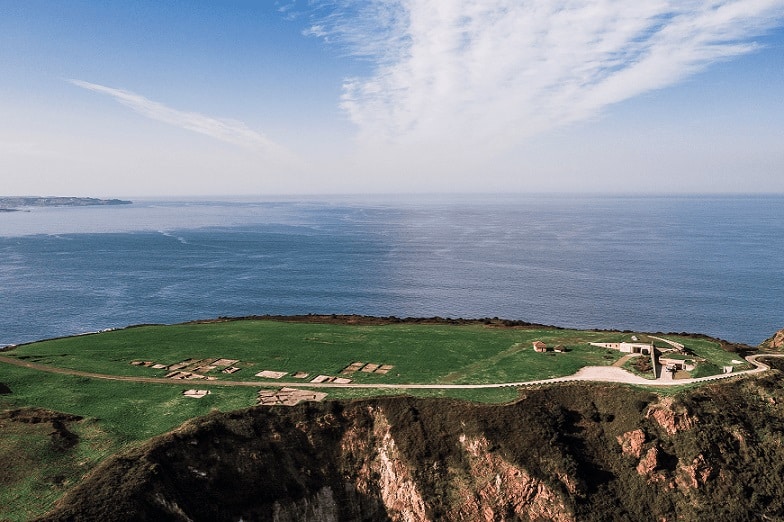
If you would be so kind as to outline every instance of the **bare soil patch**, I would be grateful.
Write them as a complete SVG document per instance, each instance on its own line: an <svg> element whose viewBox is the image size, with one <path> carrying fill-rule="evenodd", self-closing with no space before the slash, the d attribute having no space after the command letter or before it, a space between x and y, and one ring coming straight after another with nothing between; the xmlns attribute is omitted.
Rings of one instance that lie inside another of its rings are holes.
<svg viewBox="0 0 784 522"><path fill-rule="evenodd" d="M352 380L348 378L337 377L333 376L323 375L318 375L309 382L316 384L323 383L327 383L348 384L352 382Z"/></svg>
<svg viewBox="0 0 784 522"><path fill-rule="evenodd" d="M385 374L395 367L389 364L367 363L357 361L352 363L343 369L340 373L343 375L350 375L358 371L365 373L372 373Z"/></svg>
<svg viewBox="0 0 784 522"><path fill-rule="evenodd" d="M279 371L267 370L263 370L255 374L256 378L257 377L272 379L279 379L285 376L289 372Z"/></svg>
<svg viewBox="0 0 784 522"><path fill-rule="evenodd" d="M384 364L379 367L375 372L375 373L382 374L386 374L394 368L394 366L392 365Z"/></svg>
<svg viewBox="0 0 784 522"><path fill-rule="evenodd" d="M258 405L265 406L281 405L286 406L293 406L301 402L310 401L322 401L327 395L326 393L285 387L278 390L271 390L263 389L258 392Z"/></svg>
<svg viewBox="0 0 784 522"><path fill-rule="evenodd" d="M348 366L341 371L341 373L347 375L355 372L360 370L366 364L363 362L353 362Z"/></svg>
<svg viewBox="0 0 784 522"><path fill-rule="evenodd" d="M240 360L235 360L231 359L222 358L211 363L217 367L225 367L234 366Z"/></svg>
<svg viewBox="0 0 784 522"><path fill-rule="evenodd" d="M214 377L209 377L196 373L185 371L174 371L167 374L165 378L176 380L200 380L198 379L214 380Z"/></svg>
<svg viewBox="0 0 784 522"><path fill-rule="evenodd" d="M191 398L200 399L207 395L212 393L208 390L204 390L190 389L184 391L183 394L186 397Z"/></svg>

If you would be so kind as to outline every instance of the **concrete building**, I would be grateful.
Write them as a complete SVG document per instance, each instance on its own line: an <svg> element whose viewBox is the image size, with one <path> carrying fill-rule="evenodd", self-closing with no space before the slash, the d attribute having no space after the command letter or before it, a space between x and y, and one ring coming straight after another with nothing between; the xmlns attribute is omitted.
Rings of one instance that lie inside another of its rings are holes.
<svg viewBox="0 0 784 522"><path fill-rule="evenodd" d="M645 355L650 355L653 349L653 345L649 343L632 343L628 342L612 343L593 343L588 343L593 346L619 350L623 353L635 353Z"/></svg>

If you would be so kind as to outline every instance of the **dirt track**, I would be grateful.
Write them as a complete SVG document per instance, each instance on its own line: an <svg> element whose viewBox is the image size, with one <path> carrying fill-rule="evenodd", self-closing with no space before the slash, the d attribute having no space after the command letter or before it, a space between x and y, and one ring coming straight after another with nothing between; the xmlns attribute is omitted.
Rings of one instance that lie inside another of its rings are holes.
<svg viewBox="0 0 784 522"><path fill-rule="evenodd" d="M756 354L745 358L756 368L750 370L699 378L668 380L650 380L632 374L620 368L608 366L588 366L569 376L540 380L503 383L477 384L372 384L352 383L346 384L330 383L242 381L208 380L175 380L163 378L122 376L104 374L60 368L21 360L11 357L0 355L0 362L39 371L98 379L142 383L177 385L192 388L195 384L200 387L221 386L271 387L339 388L389 389L479 389L526 386L579 381L623 383L650 386L673 386L713 381L731 377L755 374L770 370L769 366L756 360L762 357L784 357L784 354Z"/></svg>

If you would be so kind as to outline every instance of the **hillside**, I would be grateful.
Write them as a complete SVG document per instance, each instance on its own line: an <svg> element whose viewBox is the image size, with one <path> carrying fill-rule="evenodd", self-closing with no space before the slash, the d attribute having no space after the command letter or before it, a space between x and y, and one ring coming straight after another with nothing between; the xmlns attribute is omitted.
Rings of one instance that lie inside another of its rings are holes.
<svg viewBox="0 0 784 522"><path fill-rule="evenodd" d="M302 404L291 408L253 408L227 413L213 413L108 459L59 502L56 509L41 520L423 520L733 520L781 519L784 515L784 444L784 393L779 369L756 378L748 377L693 388L669 397L619 385L570 384L525 390L521 400L502 405L483 405L454 400L404 397ZM771 359L772 366L782 368L782 360Z"/></svg>

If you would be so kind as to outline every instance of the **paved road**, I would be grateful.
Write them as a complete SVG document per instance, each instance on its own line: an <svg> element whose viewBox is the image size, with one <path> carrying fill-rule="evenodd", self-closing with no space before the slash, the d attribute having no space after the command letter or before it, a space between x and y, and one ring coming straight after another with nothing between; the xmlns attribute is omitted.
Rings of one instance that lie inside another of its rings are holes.
<svg viewBox="0 0 784 522"><path fill-rule="evenodd" d="M479 384L382 384L350 383L346 384L330 383L250 381L204 380L175 380L163 378L110 375L55 367L0 355L0 362L30 369L53 373L99 379L130 382L164 384L186 386L190 388L219 386L272 387L333 388L390 389L479 389L526 386L579 381L622 383L650 386L672 386L713 381L737 376L756 374L769 370L769 366L757 360L766 357L784 357L784 354L757 354L745 358L756 367L750 370L699 378L668 380L657 379L653 380L643 378L630 373L620 368L609 366L588 366L569 376L540 380L503 383Z"/></svg>

